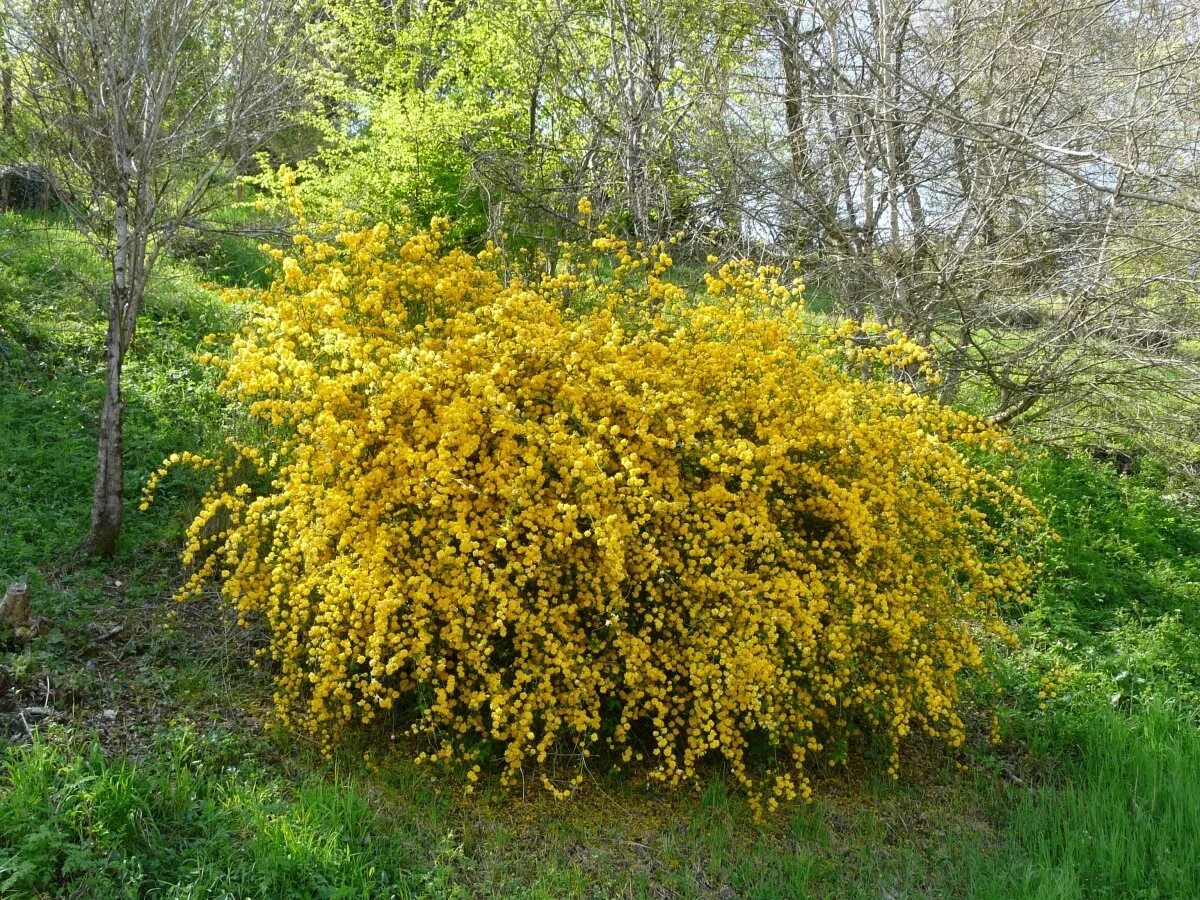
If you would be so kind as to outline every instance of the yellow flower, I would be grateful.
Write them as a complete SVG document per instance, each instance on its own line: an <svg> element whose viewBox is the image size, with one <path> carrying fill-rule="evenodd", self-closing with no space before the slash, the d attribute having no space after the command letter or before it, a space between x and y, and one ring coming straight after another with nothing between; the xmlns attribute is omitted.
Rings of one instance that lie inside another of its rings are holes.
<svg viewBox="0 0 1200 900"><path fill-rule="evenodd" d="M225 374L220 389L269 435L270 451L232 443L226 462L181 455L170 460L211 469L215 481L188 533L184 557L194 572L181 597L216 578L244 622L260 622L270 636L279 719L332 745L344 729L400 705L421 710L413 729L436 743L427 760L469 762L484 742L501 747L501 780L513 784L563 746L579 747L579 762L603 746L667 787L692 782L705 759L720 757L757 805L811 795L805 765L820 760L844 764L861 730L896 746L917 731L960 744L959 677L982 666L985 632L1002 630L996 604L1023 595L1032 567L1012 551L1012 534L1036 523L1033 509L1006 481L976 466L973 448L1008 446L999 432L884 377L863 380L864 368L926 363L923 348L878 326L847 322L816 341L780 271L733 259L707 273L707 290L695 297L657 277L673 262L660 246L641 250L603 230L587 247L565 245L558 271L524 277L500 246L476 256L444 245L449 224L439 219L426 231L350 226L296 242L272 285L247 298L254 312L225 352L205 357ZM576 781L547 782L559 794Z"/></svg>

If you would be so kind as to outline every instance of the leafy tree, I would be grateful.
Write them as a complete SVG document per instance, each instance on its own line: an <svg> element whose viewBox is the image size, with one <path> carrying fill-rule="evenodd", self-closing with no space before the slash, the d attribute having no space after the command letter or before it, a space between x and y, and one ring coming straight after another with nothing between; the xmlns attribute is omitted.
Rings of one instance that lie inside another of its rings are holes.
<svg viewBox="0 0 1200 900"><path fill-rule="evenodd" d="M330 145L308 183L309 198L347 199L372 218L384 218L401 204L413 208L424 223L439 213L460 220L459 232L474 238L485 228L494 236L503 230L513 240L551 245L574 227L576 200L584 193L594 198L600 211L637 239L654 240L686 225L727 227L731 193L729 107L736 71L747 61L754 21L743 1L606 0L568 5L531 0L405 5L402 15L392 3L346 0L331 6L327 33L340 58L346 119L331 124Z"/></svg>

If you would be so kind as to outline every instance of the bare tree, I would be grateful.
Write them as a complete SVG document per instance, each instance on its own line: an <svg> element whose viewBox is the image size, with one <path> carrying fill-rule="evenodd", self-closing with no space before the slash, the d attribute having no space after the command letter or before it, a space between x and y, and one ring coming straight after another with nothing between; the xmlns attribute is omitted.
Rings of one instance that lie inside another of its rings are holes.
<svg viewBox="0 0 1200 900"><path fill-rule="evenodd" d="M757 78L763 105L779 111L756 135L762 198L753 208L777 253L800 252L810 269L810 281L826 287L847 313L895 322L937 353L947 374L940 393L950 401L968 379L984 392L994 422L1026 422L1063 436L1128 427L1195 420L1200 397L1200 362L1177 350L1196 332L1200 268L1200 9L1194 0L1102 0L1080 4L1049 0L825 0L803 5L767 0L759 6L769 49Z"/></svg>
<svg viewBox="0 0 1200 900"><path fill-rule="evenodd" d="M98 463L87 548L92 554L111 555L123 523L122 368L134 337L139 311L152 270L181 228L205 211L214 198L213 188L229 178L301 107L298 75L304 62L305 18L292 0L6 0L8 24L4 37L15 83L12 96L34 126L26 141L31 160L52 172L57 191L82 231L99 247L112 268L107 300L105 391L100 417Z"/></svg>

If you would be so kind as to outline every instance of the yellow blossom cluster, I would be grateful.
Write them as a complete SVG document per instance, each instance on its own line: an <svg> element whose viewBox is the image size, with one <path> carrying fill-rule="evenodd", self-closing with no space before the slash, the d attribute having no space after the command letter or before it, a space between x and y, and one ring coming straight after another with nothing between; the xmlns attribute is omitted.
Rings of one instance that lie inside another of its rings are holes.
<svg viewBox="0 0 1200 900"><path fill-rule="evenodd" d="M581 197L578 202L577 207L577 211L583 220L590 218L593 213L593 208L591 200L586 197Z"/></svg>
<svg viewBox="0 0 1200 900"><path fill-rule="evenodd" d="M1066 683L1068 676L1066 672L1059 670L1053 670L1043 675L1039 680L1039 686L1038 697L1040 710L1045 711L1051 702L1058 698L1061 687Z"/></svg>
<svg viewBox="0 0 1200 900"><path fill-rule="evenodd" d="M847 738L863 734L889 743L895 768L901 738L916 730L960 742L959 679L982 664L985 636L1000 629L995 604L1022 594L1031 569L1013 547L1033 512L1012 487L972 462L976 449L1005 445L994 430L886 378L864 377L850 329L816 335L802 317L795 285L781 284L779 272L736 261L714 267L697 295L671 284L665 248L639 249L604 233L588 248L568 248L552 272L518 276L494 246L477 255L444 247L445 221L426 230L362 227L323 241L302 235L279 260L275 283L253 297L253 316L225 355L207 357L225 370L222 389L271 435L260 451L244 449L235 468L252 479L221 474L191 529L185 556L195 573L184 594L215 578L245 619L265 622L277 675L277 706L284 721L332 743L346 725L370 722L388 710L410 710L435 759L475 759L483 746L495 750L506 781L548 771L547 757L596 755L638 766L668 786L690 782L705 759L721 759L758 803L809 795L805 760L843 760ZM875 350L887 365L910 360L914 349L892 341ZM597 253L611 256L610 274L600 276Z"/></svg>

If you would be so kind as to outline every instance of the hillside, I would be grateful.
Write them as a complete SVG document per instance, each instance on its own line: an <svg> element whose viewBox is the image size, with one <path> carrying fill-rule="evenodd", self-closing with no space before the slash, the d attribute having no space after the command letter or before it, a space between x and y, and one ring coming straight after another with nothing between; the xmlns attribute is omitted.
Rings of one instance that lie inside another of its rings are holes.
<svg viewBox="0 0 1200 900"><path fill-rule="evenodd" d="M998 743L982 718L957 757L918 740L907 743L898 781L889 780L882 760L814 776L816 797L757 822L719 768L706 773L700 792L649 793L636 777L597 773L572 800L559 802L532 788L515 797L489 778L468 801L464 779L420 770L403 735L359 733L328 762L299 738L263 727L270 721L271 679L250 665L263 636L241 630L214 594L176 606L181 535L199 499L200 481L176 480L147 513L132 511L116 558L98 563L76 553L88 516L102 356L102 265L70 229L9 213L0 225L0 583L28 579L39 633L27 642L8 634L0 654L0 737L5 743L0 789L0 894L7 896L260 896L283 897L531 896L762 897L805 896L1184 897L1200 877L1200 515L1164 497L1170 485L1149 460L1138 474L1121 476L1104 464L1029 447L1016 476L1062 538L1045 547L1045 571L1032 606L1007 610L1021 643L1000 660L990 692L1000 710ZM127 372L127 497L135 497L150 472L171 452L210 447L234 426L209 373L192 360L201 336L226 331L240 316L201 284L256 278L251 246L164 266L152 286Z"/></svg>

